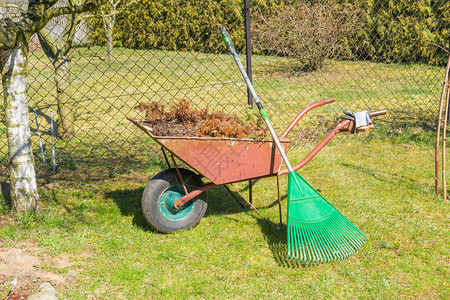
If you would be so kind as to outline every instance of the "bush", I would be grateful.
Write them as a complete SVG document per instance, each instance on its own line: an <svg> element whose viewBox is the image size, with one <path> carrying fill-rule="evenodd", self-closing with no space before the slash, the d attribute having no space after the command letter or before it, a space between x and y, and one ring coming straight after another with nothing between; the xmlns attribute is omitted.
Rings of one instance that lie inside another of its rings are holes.
<svg viewBox="0 0 450 300"><path fill-rule="evenodd" d="M425 0L398 1L376 0L357 0L358 9L364 15L363 22L363 29L354 40L352 48L354 53L359 57L373 61L394 62L425 62L443 65L447 60L447 53L438 46L449 48L450 10L450 2L437 0L433 1ZM356 2L350 0L344 2Z"/></svg>
<svg viewBox="0 0 450 300"><path fill-rule="evenodd" d="M332 5L321 3L308 3L300 2L269 12L257 12L253 14L252 27L253 46L256 52L265 54L292 58L294 63L290 67L295 71L312 71L321 69L326 58L347 57L351 55L348 39L355 35L357 31L358 18L351 4L338 4Z"/></svg>

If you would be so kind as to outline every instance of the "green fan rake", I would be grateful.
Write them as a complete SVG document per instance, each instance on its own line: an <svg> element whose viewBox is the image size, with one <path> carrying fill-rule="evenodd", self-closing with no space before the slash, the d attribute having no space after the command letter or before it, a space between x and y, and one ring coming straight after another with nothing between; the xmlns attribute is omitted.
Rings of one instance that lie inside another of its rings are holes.
<svg viewBox="0 0 450 300"><path fill-rule="evenodd" d="M354 254L362 245L366 238L363 232L360 230L337 210L304 179L296 172L294 171L289 173L288 188L288 216L287 220L288 232L288 253L287 258L304 263L322 263L344 259Z"/></svg>
<svg viewBox="0 0 450 300"><path fill-rule="evenodd" d="M270 123L267 115L242 65L225 28L221 26L220 30L224 40L229 47L239 69L267 126L289 172L288 179L288 212L287 216L288 238L288 252L287 259L303 263L322 263L344 259L354 254L362 245L366 238L363 232L361 231L338 211L313 188L292 168L276 135Z"/></svg>

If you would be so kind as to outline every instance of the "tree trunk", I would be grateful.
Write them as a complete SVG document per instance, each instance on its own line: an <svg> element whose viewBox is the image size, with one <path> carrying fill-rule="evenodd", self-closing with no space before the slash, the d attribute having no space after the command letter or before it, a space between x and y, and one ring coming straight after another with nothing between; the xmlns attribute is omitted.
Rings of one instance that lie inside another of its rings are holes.
<svg viewBox="0 0 450 300"><path fill-rule="evenodd" d="M11 197L12 211L19 214L39 211L39 197L37 189L34 159L32 151L27 94L27 81L28 69L27 71L28 54L27 43L21 42L15 49L2 51L2 73L4 94L5 116L7 131L9 163L11 187Z"/></svg>
<svg viewBox="0 0 450 300"><path fill-rule="evenodd" d="M70 73L70 65L68 57L58 57L53 63L55 70L55 78L57 93L57 98L59 121L59 135L63 138L67 139L72 137L75 135L74 124L74 108L71 99L72 95L72 91Z"/></svg>
<svg viewBox="0 0 450 300"><path fill-rule="evenodd" d="M113 57L113 31L115 24L115 16L110 16L106 18L106 35L107 55L107 60L108 62L112 62L114 58Z"/></svg>

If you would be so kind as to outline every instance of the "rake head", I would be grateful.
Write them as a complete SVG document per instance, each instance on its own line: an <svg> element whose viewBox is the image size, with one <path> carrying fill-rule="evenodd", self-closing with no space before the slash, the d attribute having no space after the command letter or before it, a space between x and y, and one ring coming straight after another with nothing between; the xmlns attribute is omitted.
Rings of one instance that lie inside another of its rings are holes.
<svg viewBox="0 0 450 300"><path fill-rule="evenodd" d="M287 259L302 263L322 263L344 259L354 254L363 244L366 237L362 231L360 230L338 211L312 187L296 172L289 172L288 199L288 216L287 220L288 234L288 252Z"/></svg>

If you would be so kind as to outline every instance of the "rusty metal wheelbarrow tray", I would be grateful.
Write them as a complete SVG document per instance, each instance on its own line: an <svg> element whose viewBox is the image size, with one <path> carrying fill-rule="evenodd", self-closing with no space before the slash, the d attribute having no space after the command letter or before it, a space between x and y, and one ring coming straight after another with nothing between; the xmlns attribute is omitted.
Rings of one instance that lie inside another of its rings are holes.
<svg viewBox="0 0 450 300"><path fill-rule="evenodd" d="M274 176L281 170L282 160L280 153L272 140L264 140L244 139L220 137L189 137L157 136L153 135L151 126L147 125L144 120L136 119L128 119L149 135L154 140L165 149L203 176L207 178L216 185L221 185L225 184L270 176ZM290 140L283 138L280 141L286 152L289 148Z"/></svg>

